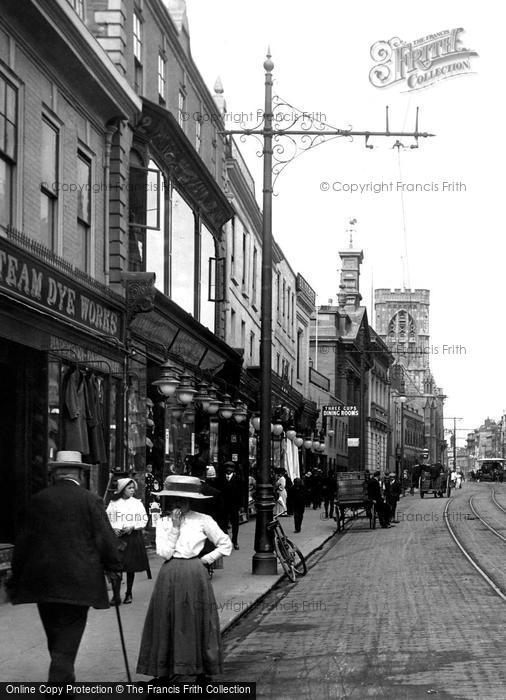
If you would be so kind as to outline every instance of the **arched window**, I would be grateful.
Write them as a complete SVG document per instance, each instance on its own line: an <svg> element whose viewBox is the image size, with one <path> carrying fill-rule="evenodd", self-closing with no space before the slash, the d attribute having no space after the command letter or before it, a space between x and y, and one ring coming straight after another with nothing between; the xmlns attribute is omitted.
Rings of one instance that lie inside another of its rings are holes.
<svg viewBox="0 0 506 700"><path fill-rule="evenodd" d="M416 338L415 323L413 318L406 310L399 310L390 321L388 328L388 339L392 341L403 342L409 341L413 342Z"/></svg>

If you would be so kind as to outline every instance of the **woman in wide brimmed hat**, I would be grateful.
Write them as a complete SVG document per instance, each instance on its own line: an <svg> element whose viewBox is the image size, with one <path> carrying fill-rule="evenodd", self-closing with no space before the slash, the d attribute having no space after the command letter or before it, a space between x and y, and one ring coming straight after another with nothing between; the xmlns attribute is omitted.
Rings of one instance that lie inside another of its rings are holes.
<svg viewBox="0 0 506 700"><path fill-rule="evenodd" d="M143 538L142 531L146 526L148 518L145 508L141 501L133 496L137 488L136 482L130 478L120 478L117 482L116 490L107 508L107 514L115 533L119 539L120 558L122 562L122 571L126 572L126 588L124 604L132 603L133 584L136 572L146 571L151 579L150 569ZM113 596L110 604L119 604L121 601Z"/></svg>
<svg viewBox="0 0 506 700"><path fill-rule="evenodd" d="M222 672L222 660L221 639L217 606L206 566L231 553L233 544L211 516L193 511L190 504L211 497L204 495L200 480L195 477L172 475L165 480L163 490L157 495L167 497L166 510L156 525L156 553L165 558L154 587L144 625L137 670L140 674L167 677L178 675L210 676ZM198 558L207 537L214 545L215 549Z"/></svg>

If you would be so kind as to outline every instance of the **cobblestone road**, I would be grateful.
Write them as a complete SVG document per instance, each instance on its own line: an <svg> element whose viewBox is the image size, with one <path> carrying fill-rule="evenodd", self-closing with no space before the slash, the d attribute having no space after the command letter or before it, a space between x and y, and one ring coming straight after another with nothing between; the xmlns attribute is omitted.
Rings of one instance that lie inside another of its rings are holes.
<svg viewBox="0 0 506 700"><path fill-rule="evenodd" d="M434 694L439 698L502 699L506 697L506 605L488 586L459 551L446 529L443 514L448 499L420 498L416 495L402 499L399 510L400 523L390 530L365 530L365 521L328 546L325 553L304 579L286 587L269 600L275 607L268 613L266 601L256 614L240 624L226 638L226 673L223 680L256 681L259 698L419 698ZM489 484L467 485L455 492L450 512L451 524L461 529L471 527L477 548L504 548L503 544L484 537L475 521L468 521L466 503L471 492L482 502ZM506 503L506 485L501 485L502 501Z"/></svg>

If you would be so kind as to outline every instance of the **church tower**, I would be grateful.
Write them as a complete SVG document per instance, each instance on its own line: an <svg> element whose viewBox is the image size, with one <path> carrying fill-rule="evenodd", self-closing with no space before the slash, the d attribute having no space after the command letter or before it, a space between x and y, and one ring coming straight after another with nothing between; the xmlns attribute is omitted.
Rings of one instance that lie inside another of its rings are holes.
<svg viewBox="0 0 506 700"><path fill-rule="evenodd" d="M407 371L413 383L420 392L427 393L431 391L426 384L431 381L430 364L430 346L429 323L430 291L426 289L375 289L375 327L378 334Z"/></svg>

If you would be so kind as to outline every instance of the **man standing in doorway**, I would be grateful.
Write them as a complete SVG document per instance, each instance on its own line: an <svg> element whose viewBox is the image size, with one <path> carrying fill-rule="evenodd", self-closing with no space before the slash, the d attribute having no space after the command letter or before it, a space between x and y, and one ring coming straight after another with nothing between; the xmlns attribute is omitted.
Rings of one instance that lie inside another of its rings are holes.
<svg viewBox="0 0 506 700"><path fill-rule="evenodd" d="M12 604L36 603L47 638L48 649L51 659L48 681L52 683L73 683L75 679L74 664L86 624L89 607L104 609L109 607L108 597L104 573L108 571L114 585L118 584L120 564L118 557L117 540L106 515L102 501L83 487L84 470L90 467L83 463L79 452L65 451L57 453L55 462L51 463L53 484L33 497L28 513L24 530L15 546L12 565L12 578L9 585Z"/></svg>

